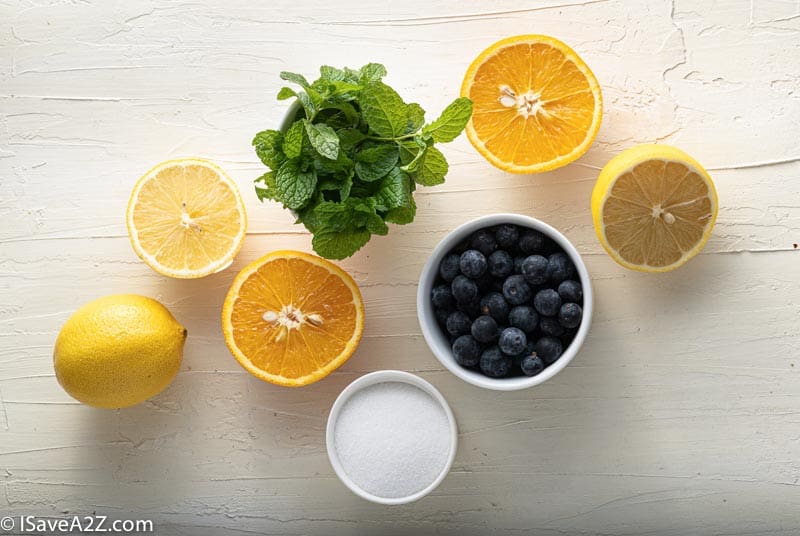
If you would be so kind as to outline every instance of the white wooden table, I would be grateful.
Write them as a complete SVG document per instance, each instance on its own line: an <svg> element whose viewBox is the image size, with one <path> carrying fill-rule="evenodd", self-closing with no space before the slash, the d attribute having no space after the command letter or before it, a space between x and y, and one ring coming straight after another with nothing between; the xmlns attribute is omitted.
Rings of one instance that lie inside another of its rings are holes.
<svg viewBox="0 0 800 536"><path fill-rule="evenodd" d="M334 2L0 1L0 515L97 514L154 520L158 534L206 535L277 534L478 534L532 532L545 535L598 534L797 534L800 530L800 250L800 2L772 0L716 2L615 0ZM540 176L510 176L489 166L462 137L444 149L452 167L446 185L418 191L419 214L412 225L394 228L343 264L363 289L368 314L364 339L355 356L331 378L296 391L265 384L244 372L225 348L218 323L223 297L237 269L270 249L310 249L310 238L279 206L257 202L251 183L263 170L249 144L255 131L275 127L288 104L275 101L281 69L313 75L320 64L357 66L373 60L387 64L388 82L435 115L457 94L465 68L484 47L508 34L551 33L572 45L592 68L603 86L606 113L597 142L579 162ZM468 219L501 210L536 215L564 231L586 257L597 293L594 327L582 352L565 371L540 388L514 393L489 392L467 385L443 369L428 350L415 319L415 286L425 256L445 233ZM327 410L342 388L361 374L386 367L413 371L435 384L450 402L460 425L460 446L452 472L432 495L413 505L386 508L365 502L346 491L328 465L323 439ZM626 272L602 252L592 229L588 199L598 171L615 153L638 142L677 144L705 164L716 181L722 205L713 237L702 254L678 272L660 276ZM129 291L156 297L190 330L182 369L172 387L148 403L121 411L96 410L74 402L58 386L52 370L52 344L61 325L77 307L96 296ZM138 176L160 160L192 155L210 158L231 172L247 200L251 231L232 269L201 280L177 281L154 274L130 249L123 218L129 192Z"/></svg>

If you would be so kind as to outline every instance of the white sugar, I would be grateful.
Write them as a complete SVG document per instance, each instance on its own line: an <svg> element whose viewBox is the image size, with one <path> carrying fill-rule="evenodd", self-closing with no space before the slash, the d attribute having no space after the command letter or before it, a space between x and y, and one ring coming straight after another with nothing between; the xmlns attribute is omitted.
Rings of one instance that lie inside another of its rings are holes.
<svg viewBox="0 0 800 536"><path fill-rule="evenodd" d="M446 464L451 447L450 429L446 414L437 401L426 392L410 384L398 382L387 382L369 386L354 394L342 407L335 428L335 449L344 471L357 486L374 495L384 498L406 497L427 487L439 476Z"/></svg>

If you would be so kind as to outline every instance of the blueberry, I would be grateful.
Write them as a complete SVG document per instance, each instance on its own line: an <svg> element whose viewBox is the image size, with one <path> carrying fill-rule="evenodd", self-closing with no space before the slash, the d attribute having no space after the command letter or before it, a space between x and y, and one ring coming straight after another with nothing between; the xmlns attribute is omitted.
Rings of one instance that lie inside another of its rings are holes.
<svg viewBox="0 0 800 536"><path fill-rule="evenodd" d="M522 256L523 257L515 257L514 260L514 273L517 274L522 274L522 265L526 257Z"/></svg>
<svg viewBox="0 0 800 536"><path fill-rule="evenodd" d="M554 283L559 283L565 280L573 278L575 275L575 268L572 262L566 254L560 251L549 256L548 261L547 274L550 281Z"/></svg>
<svg viewBox="0 0 800 536"><path fill-rule="evenodd" d="M477 250L487 257L497 249L497 243L493 234L488 230L484 229L476 232L473 236L470 244L473 249Z"/></svg>
<svg viewBox="0 0 800 536"><path fill-rule="evenodd" d="M557 315L561 306L561 299L558 293L552 289L548 288L539 291L535 296L533 302L534 306L539 313L544 316L553 316Z"/></svg>
<svg viewBox="0 0 800 536"><path fill-rule="evenodd" d="M441 262L439 268L439 275L448 283L453 281L460 272L459 264L460 256L456 254L447 254Z"/></svg>
<svg viewBox="0 0 800 536"><path fill-rule="evenodd" d="M548 259L540 255L530 255L523 260L521 267L522 272L527 282L533 285L540 285L546 282L548 278L548 268L549 264Z"/></svg>
<svg viewBox="0 0 800 536"><path fill-rule="evenodd" d="M583 294L582 291L582 287L580 283L574 280L565 280L558 285L558 292L564 302L581 303Z"/></svg>
<svg viewBox="0 0 800 536"><path fill-rule="evenodd" d="M457 309L463 312L468 315L472 319L476 318L481 315L480 308L480 301L477 297L469 301L463 302L457 302Z"/></svg>
<svg viewBox="0 0 800 536"><path fill-rule="evenodd" d="M455 311L448 316L446 322L446 331L452 336L456 337L468 334L470 333L471 321L468 315L461 311Z"/></svg>
<svg viewBox="0 0 800 536"><path fill-rule="evenodd" d="M475 300L478 295L478 288L476 283L464 275L459 275L451 282L451 289L453 295L459 304L469 302Z"/></svg>
<svg viewBox="0 0 800 536"><path fill-rule="evenodd" d="M484 350L480 358L480 369L486 376L498 378L506 376L511 370L513 363L512 358L503 354L497 346L493 346Z"/></svg>
<svg viewBox="0 0 800 536"><path fill-rule="evenodd" d="M434 313L438 324L442 326L446 326L446 322L448 317L453 311L449 309L434 309Z"/></svg>
<svg viewBox="0 0 800 536"><path fill-rule="evenodd" d="M433 288L431 294L431 299L432 303L435 308L446 309L451 308L454 304L454 300L450 286L447 284L441 284Z"/></svg>
<svg viewBox="0 0 800 536"><path fill-rule="evenodd" d="M546 242L545 237L541 232L529 229L523 232L519 240L519 247L523 253L530 254L538 252L542 250Z"/></svg>
<svg viewBox="0 0 800 536"><path fill-rule="evenodd" d="M469 277L474 279L483 275L487 269L487 261L485 256L479 251L472 249L473 250L468 250L461 254L459 264L461 273Z"/></svg>
<svg viewBox="0 0 800 536"><path fill-rule="evenodd" d="M580 325L582 317L582 309L577 303L564 303L559 310L558 319L559 323L565 328L576 328Z"/></svg>
<svg viewBox="0 0 800 536"><path fill-rule="evenodd" d="M510 275L505 281L503 287L503 295L510 304L515 305L520 305L531 300L532 290L522 275Z"/></svg>
<svg viewBox="0 0 800 536"><path fill-rule="evenodd" d="M496 241L499 247L507 249L516 249L519 239L519 230L514 224L505 224L503 225L499 225L495 230L495 235Z"/></svg>
<svg viewBox="0 0 800 536"><path fill-rule="evenodd" d="M545 336L538 340L535 347L536 354L543 360L546 365L550 365L558 359L562 353L563 349L561 341L557 338L549 336Z"/></svg>
<svg viewBox="0 0 800 536"><path fill-rule="evenodd" d="M522 305L512 308L508 316L508 322L510 326L518 328L527 333L533 332L536 328L539 321L537 313L532 306Z"/></svg>
<svg viewBox="0 0 800 536"><path fill-rule="evenodd" d="M545 367L543 360L537 355L528 355L520 362L520 367L524 375L529 376L534 376L540 373Z"/></svg>
<svg viewBox="0 0 800 536"><path fill-rule="evenodd" d="M514 268L514 261L510 254L503 250L497 250L490 255L488 259L488 270L491 275L497 278L505 278L513 272Z"/></svg>
<svg viewBox="0 0 800 536"><path fill-rule="evenodd" d="M527 344L527 337L523 331L515 327L510 327L503 330L500 335L498 344L502 352L510 356L518 355L524 352Z"/></svg>
<svg viewBox="0 0 800 536"><path fill-rule="evenodd" d="M455 340L452 345L453 356L460 365L466 367L473 367L479 364L481 354L481 346L474 338L469 335L462 335Z"/></svg>
<svg viewBox="0 0 800 536"><path fill-rule="evenodd" d="M558 321L557 317L541 317L539 323L539 329L542 334L557 337L561 336L564 332L564 329Z"/></svg>
<svg viewBox="0 0 800 536"><path fill-rule="evenodd" d="M490 292L481 299L480 304L481 312L482 314L491 316L498 324L504 324L508 321L509 311L510 308L503 295L498 292Z"/></svg>
<svg viewBox="0 0 800 536"><path fill-rule="evenodd" d="M480 342L485 343L491 342L497 338L498 334L498 327L496 321L491 316L483 315L473 321L471 327L471 333L474 338Z"/></svg>

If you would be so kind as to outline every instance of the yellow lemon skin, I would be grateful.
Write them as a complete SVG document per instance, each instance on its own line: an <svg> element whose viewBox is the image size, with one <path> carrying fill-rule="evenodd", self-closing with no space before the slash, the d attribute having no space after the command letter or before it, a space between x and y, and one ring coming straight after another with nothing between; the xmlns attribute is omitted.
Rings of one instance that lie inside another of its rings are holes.
<svg viewBox="0 0 800 536"><path fill-rule="evenodd" d="M120 294L99 298L82 306L65 323L56 340L54 351L54 367L57 380L67 393L77 400L91 406L110 409L129 407L140 403L156 395L170 384L180 368L187 331L162 304L151 298L130 294Z"/></svg>

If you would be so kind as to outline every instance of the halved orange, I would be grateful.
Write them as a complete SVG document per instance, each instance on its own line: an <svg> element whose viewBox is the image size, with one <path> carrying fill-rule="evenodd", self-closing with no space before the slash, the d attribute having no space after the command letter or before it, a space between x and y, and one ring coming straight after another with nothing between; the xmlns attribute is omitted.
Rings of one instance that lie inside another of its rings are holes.
<svg viewBox="0 0 800 536"><path fill-rule="evenodd" d="M461 95L473 100L473 114L466 130L469 141L491 164L511 173L536 173L555 169L575 160L587 151L597 134L602 119L602 97L600 87L592 71L570 47L555 38L542 35L520 35L501 40L482 52L468 69L461 87Z"/></svg>
<svg viewBox="0 0 800 536"><path fill-rule="evenodd" d="M322 379L347 361L359 343L363 332L364 308L359 288L351 276L329 261L303 252L283 250L270 253L246 266L236 277L225 299L222 314L222 328L228 347L235 358L248 372L267 382L290 387L304 386Z"/></svg>
<svg viewBox="0 0 800 536"><path fill-rule="evenodd" d="M247 224L245 208L237 186L218 166L206 160L188 158L163 162L146 173L135 185L128 204L126 219L131 244L138 255L154 270L164 275L179 278L197 278L217 272L229 266L242 246Z"/></svg>

